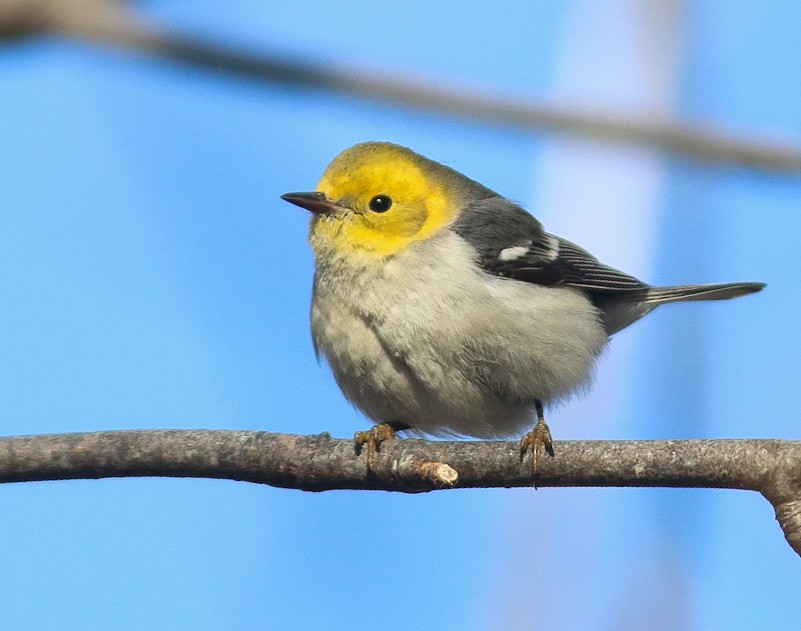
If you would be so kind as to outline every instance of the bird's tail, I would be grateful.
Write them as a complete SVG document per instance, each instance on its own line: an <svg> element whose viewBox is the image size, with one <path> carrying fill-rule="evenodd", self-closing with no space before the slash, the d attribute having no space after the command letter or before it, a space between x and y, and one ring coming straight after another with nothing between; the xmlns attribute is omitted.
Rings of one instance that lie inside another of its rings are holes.
<svg viewBox="0 0 801 631"><path fill-rule="evenodd" d="M724 300L758 292L765 287L765 283L749 282L737 282L731 283L692 285L660 287L654 287L649 289L644 300L645 304L653 308L659 305L672 302L687 301Z"/></svg>
<svg viewBox="0 0 801 631"><path fill-rule="evenodd" d="M765 283L744 282L731 283L656 287L649 287L627 294L619 295L614 299L598 305L601 309L601 317L608 335L612 334L628 326L662 304L684 301L725 300L757 292L765 287Z"/></svg>

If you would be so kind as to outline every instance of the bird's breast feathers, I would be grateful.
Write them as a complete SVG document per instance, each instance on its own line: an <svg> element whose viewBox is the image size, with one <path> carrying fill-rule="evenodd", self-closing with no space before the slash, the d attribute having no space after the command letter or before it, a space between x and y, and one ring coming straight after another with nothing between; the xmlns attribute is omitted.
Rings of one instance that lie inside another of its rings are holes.
<svg viewBox="0 0 801 631"><path fill-rule="evenodd" d="M350 260L346 270L332 261L317 268L312 309L312 329L316 348L325 355L348 398L372 417L408 422L428 432L421 418L391 418L383 408L397 408L408 415L420 407L451 418L448 431L479 435L472 417L503 413L506 405L517 411L509 421L516 426L507 428L496 417L492 435L511 433L530 420L528 409L535 398L546 401L557 399L586 383L595 360L607 340L596 309L581 291L565 287L552 288L496 276L476 265L476 249L453 231L446 230L378 264L365 259L361 267ZM449 402L446 410L432 404L432 399ZM377 403L376 396L386 399Z"/></svg>

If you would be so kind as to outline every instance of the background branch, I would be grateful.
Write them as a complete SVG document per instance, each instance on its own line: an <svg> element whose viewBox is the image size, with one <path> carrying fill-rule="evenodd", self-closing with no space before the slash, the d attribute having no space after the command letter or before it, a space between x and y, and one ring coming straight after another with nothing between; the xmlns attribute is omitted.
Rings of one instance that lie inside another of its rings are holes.
<svg viewBox="0 0 801 631"><path fill-rule="evenodd" d="M433 441L409 439L384 442L375 470L367 470L366 454L356 455L353 440L331 438L328 434L305 436L248 431L208 430L144 430L44 435L0 438L0 482L147 476L222 478L310 491L353 489L416 492L447 488L546 486L610 486L728 488L760 491L772 504L789 545L801 556L801 441L761 440L608 441L562 441L555 444L556 457L546 458L538 477L534 478L529 457L521 464L518 441Z"/></svg>
<svg viewBox="0 0 801 631"><path fill-rule="evenodd" d="M530 98L514 98L473 87L450 84L438 80L407 76L392 71L341 66L320 61L314 62L268 51L252 52L157 28L147 23L126 2L115 0L0 0L0 40L47 34L57 34L102 44L108 44L242 78L346 95L424 111L510 126L529 132L547 131L611 142L646 146L706 162L734 164L754 169L801 174L801 147L798 139L769 138L723 129L715 129L708 123L691 124L662 117L638 116L631 112L618 113L590 107L577 108Z"/></svg>

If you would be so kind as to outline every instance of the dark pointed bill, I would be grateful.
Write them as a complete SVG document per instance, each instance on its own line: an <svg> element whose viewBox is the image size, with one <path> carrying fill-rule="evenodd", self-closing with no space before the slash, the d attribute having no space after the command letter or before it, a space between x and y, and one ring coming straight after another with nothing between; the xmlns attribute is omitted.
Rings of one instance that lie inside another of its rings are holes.
<svg viewBox="0 0 801 631"><path fill-rule="evenodd" d="M336 205L321 192L313 191L315 192L294 192L281 195L281 199L287 201L316 214L329 214L336 210Z"/></svg>

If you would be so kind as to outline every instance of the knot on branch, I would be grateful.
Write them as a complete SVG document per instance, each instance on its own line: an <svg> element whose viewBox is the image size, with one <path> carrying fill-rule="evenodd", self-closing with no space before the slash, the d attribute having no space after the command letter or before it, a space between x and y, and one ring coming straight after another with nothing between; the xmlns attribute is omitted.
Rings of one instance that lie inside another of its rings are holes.
<svg viewBox="0 0 801 631"><path fill-rule="evenodd" d="M397 473L411 482L419 481L424 483L428 486L436 488L449 488L454 486L458 480L458 472L448 464L440 462L436 462L423 459L416 459L409 462L407 458L398 463Z"/></svg>
<svg viewBox="0 0 801 631"><path fill-rule="evenodd" d="M376 467L370 471L370 477L385 479L395 490L412 493L423 492L454 487L458 481L459 477L458 472L453 467L446 463L428 459L414 453L402 453L397 457L392 457L388 453L383 461L379 460Z"/></svg>

